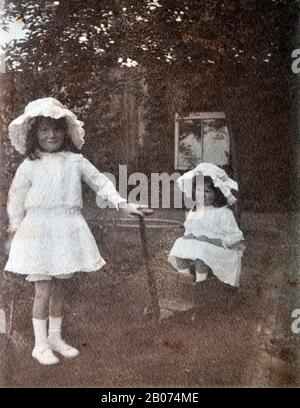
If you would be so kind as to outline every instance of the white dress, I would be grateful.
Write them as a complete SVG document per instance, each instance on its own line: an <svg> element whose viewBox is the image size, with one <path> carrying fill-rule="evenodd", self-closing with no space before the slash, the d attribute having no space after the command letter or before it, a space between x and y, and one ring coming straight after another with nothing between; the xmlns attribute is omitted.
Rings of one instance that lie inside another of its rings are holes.
<svg viewBox="0 0 300 408"><path fill-rule="evenodd" d="M117 208L119 203L126 202L117 192L112 182L87 160L82 155L64 151L55 153L40 153L41 158L33 160L25 159L17 170L9 192L7 205L10 227L16 230L11 246L9 258L4 270L20 274L56 276L71 274L75 272L89 272L99 270L105 263L99 252L94 238L88 226L81 213L82 204L82 180L86 182L97 194L102 199L107 201Z"/></svg>
<svg viewBox="0 0 300 408"><path fill-rule="evenodd" d="M194 239L188 239L178 238L175 242L169 255L169 260L179 273L181 271L177 262L176 258L181 258L191 260L200 260L210 267L213 273L223 282L234 286L238 286L241 269L241 259L243 254L242 250L229 249L229 247L243 240L243 235L238 226L231 210L227 207L218 208L211 206L195 211L191 210L188 215L185 224L185 235L191 234L197 237L204 236L208 238L221 240L223 247L212 244L207 242Z"/></svg>

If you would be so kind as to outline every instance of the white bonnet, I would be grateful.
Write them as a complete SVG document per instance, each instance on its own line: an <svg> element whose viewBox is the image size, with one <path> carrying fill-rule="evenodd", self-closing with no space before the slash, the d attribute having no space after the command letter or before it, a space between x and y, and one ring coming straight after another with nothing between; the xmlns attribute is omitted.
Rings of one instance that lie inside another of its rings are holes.
<svg viewBox="0 0 300 408"><path fill-rule="evenodd" d="M18 152L25 155L26 149L26 141L27 135L33 123L32 119L40 116L49 117L54 119L65 118L68 126L69 134L74 145L79 149L81 148L84 143L84 138L85 132L83 128L84 123L78 120L75 114L69 110L55 98L49 97L38 99L29 103L26 107L24 113L12 121L8 127L9 135L12 144Z"/></svg>
<svg viewBox="0 0 300 408"><path fill-rule="evenodd" d="M224 170L217 166L211 163L199 163L193 170L189 171L177 179L177 183L180 190L187 194L191 191L191 182L194 177L201 174L203 177L208 176L211 178L215 187L220 189L220 190L227 200L228 204L231 205L235 203L236 199L230 190L234 190L238 191L238 183L231 179Z"/></svg>

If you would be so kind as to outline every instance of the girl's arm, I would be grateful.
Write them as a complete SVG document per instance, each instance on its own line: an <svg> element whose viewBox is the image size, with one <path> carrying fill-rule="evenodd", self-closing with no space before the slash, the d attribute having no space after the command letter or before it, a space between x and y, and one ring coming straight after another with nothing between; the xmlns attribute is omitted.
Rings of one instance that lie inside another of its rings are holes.
<svg viewBox="0 0 300 408"><path fill-rule="evenodd" d="M194 236L193 234L189 234L182 237L184 239L193 239L204 242L207 242L217 246L223 247L223 244L221 239L219 239L209 238L203 235L204 236Z"/></svg>
<svg viewBox="0 0 300 408"><path fill-rule="evenodd" d="M8 233L13 235L15 233L25 216L25 199L28 191L31 185L29 175L28 160L24 160L18 168L15 175L8 193L7 209L9 221Z"/></svg>
<svg viewBox="0 0 300 408"><path fill-rule="evenodd" d="M244 245L243 244L239 245L244 239L242 231L239 228L236 222L233 212L228 208L224 210L222 222L222 230L224 237L222 240L224 248L240 249L244 249ZM241 248L238 247L240 246Z"/></svg>
<svg viewBox="0 0 300 408"><path fill-rule="evenodd" d="M122 198L119 194L114 185L111 181L86 159L82 157L81 165L82 177L85 182L91 187L102 200L110 202L116 209L120 209L128 214L135 214L142 215L142 212L138 209L147 207L131 203L128 203L126 199Z"/></svg>
<svg viewBox="0 0 300 408"><path fill-rule="evenodd" d="M214 245L224 248L224 247L229 249L244 250L245 248L245 246L241 239L237 242L233 244L228 245L224 245L224 241L220 240L222 239L217 239L209 238L206 236L195 236L191 234L181 237L184 239L193 239L204 242L207 242Z"/></svg>
<svg viewBox="0 0 300 408"><path fill-rule="evenodd" d="M239 228L236 222L233 212L228 208L224 208L220 214L220 218L218 222L220 226L220 230L222 239L213 238L209 238L206 236L195 236L191 234L187 235L182 238L187 239L193 239L198 240L203 242L207 242L220 247L231 249L241 250L245 249L245 245L242 242L244 239L242 231Z"/></svg>

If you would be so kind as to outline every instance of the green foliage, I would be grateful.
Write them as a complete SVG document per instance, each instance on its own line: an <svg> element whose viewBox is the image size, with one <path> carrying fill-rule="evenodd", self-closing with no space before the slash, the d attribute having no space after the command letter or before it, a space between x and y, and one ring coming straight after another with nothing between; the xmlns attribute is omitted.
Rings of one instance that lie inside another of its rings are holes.
<svg viewBox="0 0 300 408"><path fill-rule="evenodd" d="M149 77L160 79L187 71L192 72L221 71L224 78L228 73L228 68L253 72L268 65L274 65L287 56L283 46L286 38L290 38L297 11L297 1L273 1L266 2L250 0L244 1L229 0L225 2L217 0L202 1L188 0L162 0L156 1L144 0L111 2L106 0L72 1L25 1L7 0L4 15L2 19L3 24L12 19L20 19L24 22L27 32L25 38L11 43L6 50L9 70L30 74L36 89L31 93L52 93L77 107L85 107L89 102L89 92L93 89L95 95L102 87L102 78L107 78L107 70L120 66L129 58L138 63L137 68L141 68ZM281 36L284 29L285 37Z"/></svg>
<svg viewBox="0 0 300 408"><path fill-rule="evenodd" d="M17 19L24 22L26 30L24 38L10 43L6 48L7 66L11 81L10 86L2 100L7 106L6 121L18 114L27 102L35 98L50 95L56 97L76 112L86 124L89 153L102 158L106 170L112 170L110 163L129 162L124 144L124 131L128 126L126 119L116 111L127 108L122 105L122 95L126 92L134 96L136 105L145 105L147 122L144 146L139 153L139 170L158 171L172 169L173 153L174 113L203 110L225 110L235 129L242 130L252 112L248 105L255 106L257 114L267 105L277 114L283 106L290 106L294 88L294 79L290 69L292 42L298 10L298 2L294 0L280 0L272 1L250 0L121 0L114 2L107 0L72 0L57 1L7 0L1 19L3 28L7 27L8 22ZM139 85L143 77L147 85L147 91Z"/></svg>

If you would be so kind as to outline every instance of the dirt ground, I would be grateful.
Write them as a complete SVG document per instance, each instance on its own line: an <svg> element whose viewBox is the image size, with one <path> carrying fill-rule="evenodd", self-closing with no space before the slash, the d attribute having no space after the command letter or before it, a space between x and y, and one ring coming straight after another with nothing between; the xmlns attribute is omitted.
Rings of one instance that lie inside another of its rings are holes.
<svg viewBox="0 0 300 408"><path fill-rule="evenodd" d="M12 293L14 293L14 310L9 341L5 335L1 335L0 386L5 387L196 387L292 386L299 385L299 337L291 332L291 310L300 307L299 292L300 282L297 265L298 214L255 214L250 212L242 214L241 225L248 245L244 255L240 289L235 289L223 284L213 277L197 286L173 273L167 261L167 255L175 238L183 233L181 228L147 229L150 258L150 266L155 274L161 300L169 299L178 303L194 302L195 312L178 313L160 322L151 319L144 313L150 302L146 271L142 256L139 232L138 228L99 228L96 211L88 211L87 216L107 265L99 272L77 277L72 284L65 310L65 337L73 345L79 348L81 355L73 360L63 360L55 367L42 367L30 357L33 343L30 315L34 288L26 282L11 283L3 282L2 301L9 315ZM155 218L183 221L183 213L178 210L156 211ZM108 217L117 215L113 211Z"/></svg>

